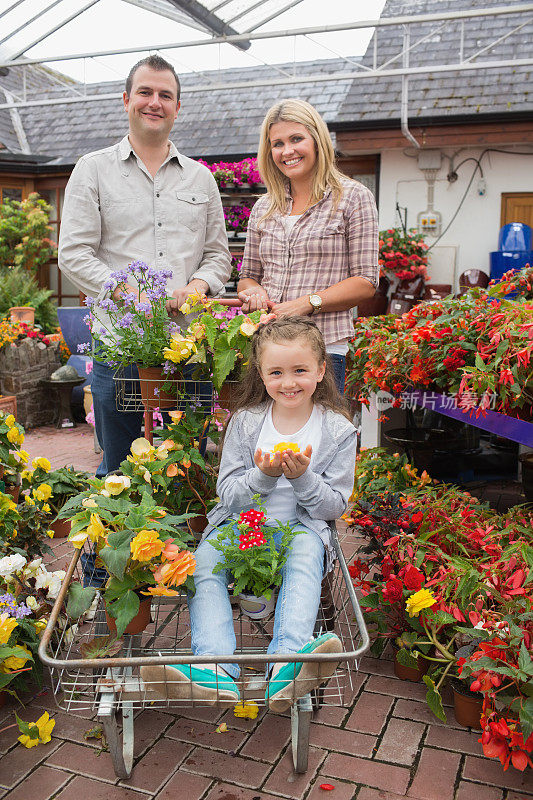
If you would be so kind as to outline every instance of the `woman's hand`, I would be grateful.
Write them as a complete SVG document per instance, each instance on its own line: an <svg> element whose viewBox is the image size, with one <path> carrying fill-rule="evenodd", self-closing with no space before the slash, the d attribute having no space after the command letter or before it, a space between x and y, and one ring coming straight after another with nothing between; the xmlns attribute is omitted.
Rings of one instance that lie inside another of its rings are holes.
<svg viewBox="0 0 533 800"><path fill-rule="evenodd" d="M303 452L296 453L290 450L287 450L282 453L282 468L284 476L289 480L297 478L304 474L308 467L309 466L312 453L312 449L311 445L308 445Z"/></svg>
<svg viewBox="0 0 533 800"><path fill-rule="evenodd" d="M254 463L263 473L271 477L280 477L282 474L282 468L281 464L282 460L282 454L278 452L273 455L272 460L268 451L264 453L259 449L257 449L254 454Z"/></svg>
<svg viewBox="0 0 533 800"><path fill-rule="evenodd" d="M272 311L279 316L288 315L288 316L299 315L304 315L302 316L310 315L313 309L307 295L299 298L279 303L273 304Z"/></svg>
<svg viewBox="0 0 533 800"><path fill-rule="evenodd" d="M238 297L242 303L242 313L250 313L257 310L268 310L272 305L267 293L260 285L256 285L238 292Z"/></svg>

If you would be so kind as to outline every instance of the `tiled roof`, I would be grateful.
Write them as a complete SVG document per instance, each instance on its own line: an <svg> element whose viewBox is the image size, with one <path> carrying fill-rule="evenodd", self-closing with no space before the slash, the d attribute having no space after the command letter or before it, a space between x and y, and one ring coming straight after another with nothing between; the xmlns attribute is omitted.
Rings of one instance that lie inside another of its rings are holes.
<svg viewBox="0 0 533 800"><path fill-rule="evenodd" d="M531 67L522 67L473 71L431 73L431 65L459 61L460 21L449 21L440 31L435 33L418 48L413 48L409 55L410 66L428 66L427 74L409 78L409 119L450 117L458 115L473 115L533 111L532 98L533 83ZM401 77L376 79L355 80L336 118L337 122L349 123L396 120L400 117ZM523 14L512 14L489 18L464 19L464 59L468 58L525 21ZM474 5L470 0L388 0L380 18L468 10ZM532 27L531 23L479 56L478 61L507 59L531 54ZM402 30L397 25L376 30L378 45L378 66L401 52ZM432 22L411 27L411 45L419 38L436 29L442 23ZM374 44L372 39L363 60L364 65L372 67ZM500 0L484 0L479 5L483 8L504 5ZM402 66L401 57L389 66Z"/></svg>
<svg viewBox="0 0 533 800"><path fill-rule="evenodd" d="M217 89L215 85L238 80L255 81L268 80L276 71L272 65L243 69L232 69L180 76L182 87L182 105L171 137L181 151L187 155L197 157L234 157L256 153L260 124L267 109L278 100L287 97L298 97L311 101L328 122L333 120L351 85L352 80L281 85L272 85L250 88ZM127 130L127 119L119 98L58 106L29 107L20 111L32 152L45 153L65 163L74 163L82 154L111 145L124 136ZM354 66L342 59L330 59L325 61L297 64L295 74L352 71ZM87 86L87 93L122 93L123 82ZM212 84L212 88L200 92L188 93L188 87ZM285 64L280 67L291 75L294 64ZM57 95L55 90L42 95L49 97Z"/></svg>

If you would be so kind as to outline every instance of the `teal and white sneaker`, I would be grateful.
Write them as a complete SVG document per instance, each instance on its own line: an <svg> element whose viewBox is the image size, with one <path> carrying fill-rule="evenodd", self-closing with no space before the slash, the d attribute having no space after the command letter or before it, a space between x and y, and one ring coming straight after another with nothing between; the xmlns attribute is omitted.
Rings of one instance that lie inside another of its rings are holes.
<svg viewBox="0 0 533 800"><path fill-rule="evenodd" d="M240 693L236 683L219 665L195 665L165 665L143 666L140 670L141 677L147 688L166 699L198 700L207 705L224 704L232 704L240 701Z"/></svg>
<svg viewBox="0 0 533 800"><path fill-rule="evenodd" d="M275 664L273 668L265 697L271 711L281 713L288 709L294 702L325 682L335 671L339 661L330 661L326 662L295 662ZM339 653L343 650L341 641L335 633L325 633L307 644L297 652L302 653Z"/></svg>

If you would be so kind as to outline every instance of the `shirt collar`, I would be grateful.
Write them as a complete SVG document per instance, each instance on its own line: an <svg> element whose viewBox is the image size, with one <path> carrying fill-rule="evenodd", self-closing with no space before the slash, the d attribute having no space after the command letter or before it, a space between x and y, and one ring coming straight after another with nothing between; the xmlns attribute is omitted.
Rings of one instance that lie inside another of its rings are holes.
<svg viewBox="0 0 533 800"><path fill-rule="evenodd" d="M120 158L125 161L133 154L135 157L135 152L130 142L128 134L119 142L119 148ZM180 155L176 147L172 141L170 141L168 160L175 158L180 166L182 166L180 159Z"/></svg>

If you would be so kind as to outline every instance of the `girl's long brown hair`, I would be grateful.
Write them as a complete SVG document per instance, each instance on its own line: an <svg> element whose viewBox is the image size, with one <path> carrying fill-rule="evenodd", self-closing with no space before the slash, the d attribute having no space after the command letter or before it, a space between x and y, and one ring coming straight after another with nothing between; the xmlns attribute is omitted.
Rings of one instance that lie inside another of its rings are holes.
<svg viewBox="0 0 533 800"><path fill-rule="evenodd" d="M311 347L319 364L326 362L326 370L322 381L318 383L313 396L313 402L341 414L352 421L347 401L339 392L335 382L333 368L327 354L322 334L314 322L307 316L284 316L258 327L252 337L250 354L246 371L234 390L234 407L232 413L228 419L220 441L219 449L221 453L227 426L233 414L242 409L252 408L269 399L261 374L260 366L262 352L265 345L270 342L278 344L294 343L296 339L303 340Z"/></svg>

